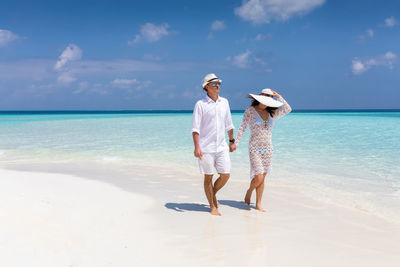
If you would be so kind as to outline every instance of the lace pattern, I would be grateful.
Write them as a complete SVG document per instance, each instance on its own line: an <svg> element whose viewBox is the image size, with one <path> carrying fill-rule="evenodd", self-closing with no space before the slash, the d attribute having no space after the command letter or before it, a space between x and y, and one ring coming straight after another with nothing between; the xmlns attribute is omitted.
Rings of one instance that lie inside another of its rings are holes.
<svg viewBox="0 0 400 267"><path fill-rule="evenodd" d="M273 151L272 140L272 130L276 121L278 119L291 112L291 106L281 97L276 99L284 104L277 110L276 110L273 117L269 116L266 122L262 119L253 106L246 109L236 138L236 144L238 145L248 125L250 129L250 138L248 146L250 162L250 176L251 180L255 175L266 173L269 173L271 167L271 163Z"/></svg>

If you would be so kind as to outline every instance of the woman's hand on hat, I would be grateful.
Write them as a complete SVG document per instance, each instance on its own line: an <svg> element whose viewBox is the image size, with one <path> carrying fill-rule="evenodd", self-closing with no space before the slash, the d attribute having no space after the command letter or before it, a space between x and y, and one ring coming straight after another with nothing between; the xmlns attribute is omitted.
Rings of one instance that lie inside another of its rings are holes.
<svg viewBox="0 0 400 267"><path fill-rule="evenodd" d="M277 98L281 97L277 92L271 89L271 90L274 94L274 96L279 97Z"/></svg>

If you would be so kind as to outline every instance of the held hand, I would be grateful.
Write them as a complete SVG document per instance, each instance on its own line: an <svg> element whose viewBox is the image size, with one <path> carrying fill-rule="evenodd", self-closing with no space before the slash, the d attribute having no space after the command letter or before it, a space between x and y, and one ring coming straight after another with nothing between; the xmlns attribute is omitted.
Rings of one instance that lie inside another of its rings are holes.
<svg viewBox="0 0 400 267"><path fill-rule="evenodd" d="M229 147L230 151L231 152L235 151L237 149L237 145L234 143L230 143Z"/></svg>
<svg viewBox="0 0 400 267"><path fill-rule="evenodd" d="M200 148L198 147L196 147L194 151L194 156L200 159L201 161L202 157L202 152Z"/></svg>

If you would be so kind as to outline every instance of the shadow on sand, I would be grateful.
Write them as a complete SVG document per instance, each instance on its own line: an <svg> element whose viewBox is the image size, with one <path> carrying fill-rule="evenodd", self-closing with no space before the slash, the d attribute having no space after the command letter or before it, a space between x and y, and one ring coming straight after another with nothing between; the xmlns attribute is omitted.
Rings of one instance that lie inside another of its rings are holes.
<svg viewBox="0 0 400 267"><path fill-rule="evenodd" d="M209 212L210 212L209 206L204 204L190 203L166 203L165 206L166 208L174 210L178 212L190 211ZM249 206L243 202L239 201L229 200L219 200L220 205L224 205L243 210L250 210L252 206Z"/></svg>
<svg viewBox="0 0 400 267"><path fill-rule="evenodd" d="M239 209L244 210L250 210L251 208L252 207L248 205L242 201L228 200L219 200L220 205L224 205Z"/></svg>
<svg viewBox="0 0 400 267"><path fill-rule="evenodd" d="M210 212L210 210L208 206L203 204L191 203L166 203L165 206L166 208L174 210L178 212L190 211L209 212Z"/></svg>

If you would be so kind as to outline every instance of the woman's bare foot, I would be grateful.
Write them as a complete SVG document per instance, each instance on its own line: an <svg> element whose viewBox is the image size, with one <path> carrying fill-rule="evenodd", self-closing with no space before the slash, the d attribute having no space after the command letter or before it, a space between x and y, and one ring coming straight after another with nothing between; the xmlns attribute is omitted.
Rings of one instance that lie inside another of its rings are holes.
<svg viewBox="0 0 400 267"><path fill-rule="evenodd" d="M220 205L215 195L214 194L214 199L213 200L215 205L217 209L221 206Z"/></svg>
<svg viewBox="0 0 400 267"><path fill-rule="evenodd" d="M251 197L251 192L248 190L247 189L246 195L244 201L247 205L250 205Z"/></svg>
<svg viewBox="0 0 400 267"><path fill-rule="evenodd" d="M261 212L265 212L267 211L260 206L256 206L256 208L255 209Z"/></svg>
<svg viewBox="0 0 400 267"><path fill-rule="evenodd" d="M210 210L210 212L212 215L221 216L221 213L217 210L219 209L213 208Z"/></svg>

